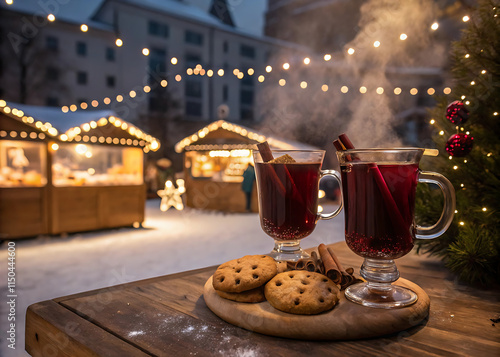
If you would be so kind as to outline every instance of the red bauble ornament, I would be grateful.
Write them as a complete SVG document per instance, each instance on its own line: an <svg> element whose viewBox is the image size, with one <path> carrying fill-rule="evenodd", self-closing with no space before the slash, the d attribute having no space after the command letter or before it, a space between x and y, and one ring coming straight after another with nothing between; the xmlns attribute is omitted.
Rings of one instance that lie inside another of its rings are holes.
<svg viewBox="0 0 500 357"><path fill-rule="evenodd" d="M473 145L473 137L469 135L465 134L455 134L450 137L447 142L446 146L446 150L451 156L458 157L463 157L469 154L472 149Z"/></svg>
<svg viewBox="0 0 500 357"><path fill-rule="evenodd" d="M464 104L460 101L454 101L448 105L446 112L446 118L456 125L461 125L465 123L468 119L469 117L469 113Z"/></svg>

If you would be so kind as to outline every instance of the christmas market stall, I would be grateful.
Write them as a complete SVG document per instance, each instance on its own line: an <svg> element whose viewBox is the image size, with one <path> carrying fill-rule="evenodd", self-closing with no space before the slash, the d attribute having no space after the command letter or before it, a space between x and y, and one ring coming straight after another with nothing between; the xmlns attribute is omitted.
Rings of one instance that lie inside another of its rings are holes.
<svg viewBox="0 0 500 357"><path fill-rule="evenodd" d="M0 101L0 239L8 239L46 234L57 234L126 226L139 226L144 221L145 199L145 188L143 178L143 153L159 149L159 142L135 126L116 117L112 111L61 112L61 109L23 105Z"/></svg>
<svg viewBox="0 0 500 357"><path fill-rule="evenodd" d="M300 143L268 136L249 128L222 120L217 120L178 142L175 147L176 152L184 154L184 176L186 192L185 194L186 204L189 207L230 212L242 212L249 211L258 212L256 185L254 183L251 194L250 209L247 209L245 193L242 187L244 173L248 166L253 164L252 151L259 142L267 141L273 149L314 149L313 147Z"/></svg>

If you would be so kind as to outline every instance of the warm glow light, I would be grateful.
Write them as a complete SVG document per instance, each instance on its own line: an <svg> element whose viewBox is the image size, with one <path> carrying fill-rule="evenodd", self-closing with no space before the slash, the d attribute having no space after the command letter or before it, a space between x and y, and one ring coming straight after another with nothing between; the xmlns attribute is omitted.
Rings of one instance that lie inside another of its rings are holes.
<svg viewBox="0 0 500 357"><path fill-rule="evenodd" d="M300 83L300 87L303 89L307 88L307 84L308 86L307 82L303 81Z"/></svg>
<svg viewBox="0 0 500 357"><path fill-rule="evenodd" d="M233 74L236 76L240 73L239 69L236 68L233 70Z"/></svg>
<svg viewBox="0 0 500 357"><path fill-rule="evenodd" d="M57 151L59 149L59 145L57 143L53 143L51 146L51 148L53 151Z"/></svg>
<svg viewBox="0 0 500 357"><path fill-rule="evenodd" d="M166 87L168 84L167 80L162 80L160 83L160 84L162 87Z"/></svg>
<svg viewBox="0 0 500 357"><path fill-rule="evenodd" d="M239 79L242 79L244 76L243 72L239 72L237 75L238 80Z"/></svg>
<svg viewBox="0 0 500 357"><path fill-rule="evenodd" d="M80 27L81 31L83 32L87 32L88 30L88 26L86 24L82 24Z"/></svg>
<svg viewBox="0 0 500 357"><path fill-rule="evenodd" d="M431 119L430 122L431 125L434 125L435 123L435 119Z"/></svg>
<svg viewBox="0 0 500 357"><path fill-rule="evenodd" d="M151 91L151 87L146 85L146 86L143 87L143 91L146 93L149 93Z"/></svg>
<svg viewBox="0 0 500 357"><path fill-rule="evenodd" d="M431 25L431 29L433 30L437 30L439 28L439 24L436 22L435 22Z"/></svg>
<svg viewBox="0 0 500 357"><path fill-rule="evenodd" d="M116 101L121 102L123 101L123 96L121 95L117 95L116 100Z"/></svg>
<svg viewBox="0 0 500 357"><path fill-rule="evenodd" d="M253 68L249 68L247 71L248 75L253 75L254 73L254 69Z"/></svg>
<svg viewBox="0 0 500 357"><path fill-rule="evenodd" d="M148 56L150 52L148 48L143 48L142 53L144 56Z"/></svg>
<svg viewBox="0 0 500 357"><path fill-rule="evenodd" d="M104 104L109 105L111 101L110 98L107 97L103 99Z"/></svg>
<svg viewBox="0 0 500 357"><path fill-rule="evenodd" d="M355 50L353 48L349 48L347 51L348 54L350 55L354 54Z"/></svg>
<svg viewBox="0 0 500 357"><path fill-rule="evenodd" d="M397 86L394 90L394 94L396 95L400 95L402 91L402 89L398 87Z"/></svg>
<svg viewBox="0 0 500 357"><path fill-rule="evenodd" d="M75 150L78 154L82 155L86 153L87 151L87 146L83 144L78 144L77 146L76 144Z"/></svg>
<svg viewBox="0 0 500 357"><path fill-rule="evenodd" d="M427 94L429 95L433 95L435 94L435 90L434 88L430 88L427 90Z"/></svg>
<svg viewBox="0 0 500 357"><path fill-rule="evenodd" d="M318 198L320 198L320 199L326 196L326 194L324 190L319 190L318 193Z"/></svg>
<svg viewBox="0 0 500 357"><path fill-rule="evenodd" d="M470 57L470 54L467 54L463 57L468 58Z"/></svg>
<svg viewBox="0 0 500 357"><path fill-rule="evenodd" d="M443 93L446 94L450 94L451 92L451 88L447 87L446 86L443 90Z"/></svg>
<svg viewBox="0 0 500 357"><path fill-rule="evenodd" d="M177 74L175 77L175 80L178 82L180 82L182 78L181 75Z"/></svg>
<svg viewBox="0 0 500 357"><path fill-rule="evenodd" d="M376 90L376 93L381 95L382 94L384 93L384 89L382 87L378 87Z"/></svg>
<svg viewBox="0 0 500 357"><path fill-rule="evenodd" d="M470 84L471 85L475 85L476 84L475 81L471 81Z"/></svg>
<svg viewBox="0 0 500 357"><path fill-rule="evenodd" d="M115 43L117 47L121 47L123 45L123 41L119 38L117 38L115 42Z"/></svg>
<svg viewBox="0 0 500 357"><path fill-rule="evenodd" d="M483 206L482 211L486 212L488 210L486 209L488 208L484 207Z"/></svg>
<svg viewBox="0 0 500 357"><path fill-rule="evenodd" d="M482 70L481 73L481 74L485 74L488 72L486 70Z"/></svg>
<svg viewBox="0 0 500 357"><path fill-rule="evenodd" d="M0 100L0 107L5 107L7 103L6 102L5 100Z"/></svg>
<svg viewBox="0 0 500 357"><path fill-rule="evenodd" d="M91 104L93 107L97 107L99 104L97 100L93 100L91 103Z"/></svg>
<svg viewBox="0 0 500 357"><path fill-rule="evenodd" d="M217 73L218 75L222 77L224 74L224 70L223 69L219 69Z"/></svg>
<svg viewBox="0 0 500 357"><path fill-rule="evenodd" d="M329 87L327 86L329 85L323 84L321 88L323 92L324 92L328 91Z"/></svg>
<svg viewBox="0 0 500 357"><path fill-rule="evenodd" d="M362 93L363 94L367 92L367 88L365 86L361 86L359 90L361 94Z"/></svg>
<svg viewBox="0 0 500 357"><path fill-rule="evenodd" d="M342 86L341 88L341 92L345 94L346 93L347 93L349 89L348 88L347 86Z"/></svg>
<svg viewBox="0 0 500 357"><path fill-rule="evenodd" d="M373 44L373 46L377 48L380 47L381 44L380 41L375 41Z"/></svg>
<svg viewBox="0 0 500 357"><path fill-rule="evenodd" d="M192 68L188 68L186 71L187 75L192 75L194 72Z"/></svg>
<svg viewBox="0 0 500 357"><path fill-rule="evenodd" d="M325 54L324 56L324 60L326 61L330 61L332 58L333 57L329 54Z"/></svg>
<svg viewBox="0 0 500 357"><path fill-rule="evenodd" d="M208 77L212 77L214 73L213 70L209 69L206 73Z"/></svg>
<svg viewBox="0 0 500 357"><path fill-rule="evenodd" d="M178 59L176 57L172 57L171 59L171 63L174 65L176 65L178 63Z"/></svg>
<svg viewBox="0 0 500 357"><path fill-rule="evenodd" d="M63 106L61 109L63 113L67 113L69 110L70 109L66 106Z"/></svg>
<svg viewBox="0 0 500 357"><path fill-rule="evenodd" d="M412 95L416 95L418 93L418 89L417 88L413 88L410 90L410 94Z"/></svg>
<svg viewBox="0 0 500 357"><path fill-rule="evenodd" d="M84 102L82 102L81 104L80 102L80 107L85 110L86 109L88 108L88 104Z"/></svg>
<svg viewBox="0 0 500 357"><path fill-rule="evenodd" d="M463 15L462 21L464 22L468 22L470 19L470 17L466 15L464 17Z"/></svg>
<svg viewBox="0 0 500 357"><path fill-rule="evenodd" d="M311 64L310 63L311 61L309 57L305 57L303 61L305 65Z"/></svg>
<svg viewBox="0 0 500 357"><path fill-rule="evenodd" d="M6 4L11 5L13 4L13 0L6 0Z"/></svg>
<svg viewBox="0 0 500 357"><path fill-rule="evenodd" d="M50 22L54 22L56 19L54 15L53 14L49 14L47 17L47 18Z"/></svg>
<svg viewBox="0 0 500 357"><path fill-rule="evenodd" d="M444 135L444 131L442 129L439 133L439 135L442 135L440 136Z"/></svg>
<svg viewBox="0 0 500 357"><path fill-rule="evenodd" d="M136 92L132 90L129 92L129 96L132 98L135 98L136 96Z"/></svg>
<svg viewBox="0 0 500 357"><path fill-rule="evenodd" d="M283 69L288 70L290 68L290 64L288 63L284 63L283 65Z"/></svg>
<svg viewBox="0 0 500 357"><path fill-rule="evenodd" d="M267 73L270 73L272 70L272 66L269 65L265 67L267 68L265 69Z"/></svg>
<svg viewBox="0 0 500 357"><path fill-rule="evenodd" d="M453 166L453 169L456 170L458 169L458 166L454 165L456 166Z"/></svg>
<svg viewBox="0 0 500 357"><path fill-rule="evenodd" d="M400 36L400 40L404 41L405 40L407 39L407 35L404 33L403 32Z"/></svg>
<svg viewBox="0 0 500 357"><path fill-rule="evenodd" d="M77 106L73 104L70 106L70 110L73 112L75 112L77 110Z"/></svg>
<svg viewBox="0 0 500 357"><path fill-rule="evenodd" d="M284 86L286 84L286 80L284 79L280 79L279 81L279 85L282 86Z"/></svg>
<svg viewBox="0 0 500 357"><path fill-rule="evenodd" d="M260 82L263 82L265 79L266 78L262 75L261 74L258 78L259 83Z"/></svg>

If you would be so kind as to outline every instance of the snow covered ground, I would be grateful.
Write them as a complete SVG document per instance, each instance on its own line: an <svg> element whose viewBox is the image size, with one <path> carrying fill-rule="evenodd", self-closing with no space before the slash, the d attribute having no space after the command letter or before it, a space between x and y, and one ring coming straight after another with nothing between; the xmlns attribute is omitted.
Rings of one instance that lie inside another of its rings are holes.
<svg viewBox="0 0 500 357"><path fill-rule="evenodd" d="M30 304L62 296L94 289L218 264L248 254L268 253L273 248L273 241L261 230L258 214L228 214L190 209L179 211L172 209L166 212L159 211L160 200L147 200L144 228L135 229L129 228L69 235L65 237L40 237L30 240L16 241L16 290L17 295L16 316L16 350L8 348L6 339L9 322L7 320L8 306L5 301L0 304L0 357L28 356L24 349L24 330L26 309ZM304 248L313 247L323 243L329 244L343 240L343 214L331 220L319 221L315 231L301 242ZM7 241L1 247L0 283L3 299L7 302ZM337 207L333 204L325 206L325 212L330 212Z"/></svg>

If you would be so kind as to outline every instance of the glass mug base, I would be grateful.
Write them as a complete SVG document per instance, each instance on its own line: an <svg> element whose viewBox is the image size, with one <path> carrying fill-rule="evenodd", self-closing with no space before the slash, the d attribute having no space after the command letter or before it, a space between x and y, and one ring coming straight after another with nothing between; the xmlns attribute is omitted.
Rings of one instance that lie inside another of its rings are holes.
<svg viewBox="0 0 500 357"><path fill-rule="evenodd" d="M286 241L279 241L275 240L275 247L268 255L275 259L277 261L288 261L295 262L301 259L306 259L310 258L310 255L304 251L300 246L300 240Z"/></svg>
<svg viewBox="0 0 500 357"><path fill-rule="evenodd" d="M376 284L367 282L353 285L347 288L345 292L346 298L351 301L368 307L377 308L383 308L388 309L392 308L405 307L413 304L418 300L418 296L412 290L399 286L388 284Z"/></svg>

